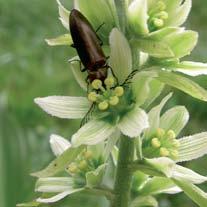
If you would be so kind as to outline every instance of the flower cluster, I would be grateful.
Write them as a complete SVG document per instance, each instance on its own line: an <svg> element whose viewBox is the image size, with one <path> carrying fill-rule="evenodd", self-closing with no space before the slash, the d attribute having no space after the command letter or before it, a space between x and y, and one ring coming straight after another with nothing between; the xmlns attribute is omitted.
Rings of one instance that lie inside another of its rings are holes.
<svg viewBox="0 0 207 207"><path fill-rule="evenodd" d="M104 24L98 34L104 44L104 51L109 57L109 64L113 71L113 76L109 73L107 78L103 82L97 79L88 85L85 80L86 74L80 71L80 64L74 61L70 61L71 70L80 86L87 93L85 97L55 96L36 98L35 102L47 113L58 118L73 119L86 119L87 121L71 138L71 143L58 135L52 135L50 140L52 149L57 158L41 171L32 174L38 178L35 191L43 193L36 201L26 204L22 204L18 206L37 206L43 203L51 203L56 202L73 193L88 191L98 195L103 195L113 202L118 193L113 189L114 183L108 188L102 187L102 181L108 167L115 169L119 168L119 159L118 155L123 153L117 146L123 136L127 140L133 140L132 159L125 167L127 171L133 172L132 197L131 206L158 206L154 195L161 193L178 193L183 191L195 202L201 207L205 207L207 202L207 195L195 185L207 181L207 177L201 175L176 163L197 159L207 153L207 132L199 133L191 136L179 138L178 136L189 120L189 114L185 106L175 106L161 115L161 110L173 94L168 95L156 106L150 107L153 102L162 92L165 85L174 87L200 100L207 101L207 91L197 84L180 73L192 76L203 75L207 74L207 64L180 60L183 57L190 54L197 42L198 36L196 32L180 27L188 17L192 4L192 0L140 0L126 1L124 10L112 0L74 0L74 7L82 12L96 29L104 22ZM72 39L69 31L65 35L52 39L46 40L49 45L72 45ZM59 11L60 19L64 27L69 30L68 23L70 12L57 0ZM53 177L60 172L67 172L67 177ZM77 60L78 56L70 59ZM111 157L114 163L109 162Z"/></svg>

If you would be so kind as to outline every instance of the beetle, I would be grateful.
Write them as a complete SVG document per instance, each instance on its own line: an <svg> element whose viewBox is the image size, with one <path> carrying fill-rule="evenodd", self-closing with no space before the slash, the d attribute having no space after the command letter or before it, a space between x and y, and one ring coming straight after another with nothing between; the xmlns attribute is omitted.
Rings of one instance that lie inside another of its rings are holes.
<svg viewBox="0 0 207 207"><path fill-rule="evenodd" d="M98 79L102 81L103 83L106 78L107 78L108 70L110 67L107 63L107 58L104 53L101 46L102 44L100 39L93 28L91 24L83 14L79 11L75 9L71 10L69 22L70 30L73 42L73 46L76 50L79 56L80 60L84 66L84 69L81 70L82 72L87 71L88 73L87 79L92 84L93 80Z"/></svg>

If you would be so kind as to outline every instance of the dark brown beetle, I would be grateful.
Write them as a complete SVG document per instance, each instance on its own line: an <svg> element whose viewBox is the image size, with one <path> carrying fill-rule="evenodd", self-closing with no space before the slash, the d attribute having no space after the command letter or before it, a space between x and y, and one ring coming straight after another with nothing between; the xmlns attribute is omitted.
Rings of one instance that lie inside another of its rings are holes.
<svg viewBox="0 0 207 207"><path fill-rule="evenodd" d="M96 79L103 81L105 80L107 76L108 68L110 68L107 63L107 58L104 53L101 47L101 41L90 23L87 19L82 13L75 9L73 9L70 14L69 25L70 23L70 30L73 41L73 47L76 48L78 54L81 61L85 68L80 71L87 71L88 73L88 80L91 82Z"/></svg>

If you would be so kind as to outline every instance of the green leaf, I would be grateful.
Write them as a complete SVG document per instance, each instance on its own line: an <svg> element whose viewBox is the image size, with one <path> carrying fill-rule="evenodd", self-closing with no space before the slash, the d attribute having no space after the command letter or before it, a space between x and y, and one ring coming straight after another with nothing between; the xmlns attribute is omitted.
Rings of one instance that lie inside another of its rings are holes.
<svg viewBox="0 0 207 207"><path fill-rule="evenodd" d="M183 73L187 75L194 76L203 75L207 75L207 65L206 63L194 62L187 61L183 61L183 62L175 64L174 66L169 67L169 69Z"/></svg>
<svg viewBox="0 0 207 207"><path fill-rule="evenodd" d="M196 159L203 156L203 155L207 154L207 132L202 132L204 133L201 133L185 137L179 139L180 144L179 151L179 158L175 161L180 162L187 161L191 160Z"/></svg>
<svg viewBox="0 0 207 207"><path fill-rule="evenodd" d="M46 41L48 45L53 46L66 45L71 46L73 43L72 38L70 34L65 34L63 35L62 35L52 39L48 39L44 40Z"/></svg>
<svg viewBox="0 0 207 207"><path fill-rule="evenodd" d="M176 136L180 133L180 131L184 128L187 123L189 119L189 114L187 110L184 106L177 106L175 107L174 107L165 112L161 117L160 122L160 127L167 131L169 130L173 130L175 132Z"/></svg>
<svg viewBox="0 0 207 207"><path fill-rule="evenodd" d="M130 73L132 69L132 55L130 47L127 40L121 32L116 28L115 28L111 31L109 39L111 51L110 56L110 65L115 75L118 79L120 84L123 83Z"/></svg>
<svg viewBox="0 0 207 207"><path fill-rule="evenodd" d="M135 198L130 205L130 207L158 207L158 203L157 201L154 197L150 196L140 196L136 198Z"/></svg>
<svg viewBox="0 0 207 207"><path fill-rule="evenodd" d="M147 7L147 0L133 0L128 9L128 19L130 28L135 34L140 35L144 35L149 33L147 21L148 20Z"/></svg>
<svg viewBox="0 0 207 207"><path fill-rule="evenodd" d="M176 74L171 72L163 71L161 71L157 73L159 74L159 75L157 79L162 82L166 84L176 88L190 95L195 98L199 99L203 101L207 101L207 91L200 86L198 84L187 78Z"/></svg>
<svg viewBox="0 0 207 207"><path fill-rule="evenodd" d="M139 48L142 52L147 53L151 56L158 58L169 58L174 57L174 53L173 52L167 43L158 41L151 39L132 39L131 42L132 45L134 45Z"/></svg>
<svg viewBox="0 0 207 207"><path fill-rule="evenodd" d="M41 205L41 203L34 201L31 202L19 204L17 204L17 207L36 207Z"/></svg>
<svg viewBox="0 0 207 207"><path fill-rule="evenodd" d="M148 117L145 111L140 108L136 106L133 109L126 114L125 115L120 121L118 125L118 127L123 134L132 138L134 138L140 135L143 131L145 129L149 127Z"/></svg>
<svg viewBox="0 0 207 207"><path fill-rule="evenodd" d="M61 96L48 96L50 97L36 98L35 99L35 103L46 112L51 115L54 116L61 118L68 119L80 119L84 117L90 108L91 103L89 102L87 98L83 97L79 97Z"/></svg>
<svg viewBox="0 0 207 207"><path fill-rule="evenodd" d="M160 114L162 109L168 100L171 98L172 94L171 92L170 94L169 94L164 98L163 99L160 104L151 109L149 113L148 113L150 128L145 131L144 138L148 139L156 133L157 128L159 128L160 124Z"/></svg>
<svg viewBox="0 0 207 207"><path fill-rule="evenodd" d="M136 103L137 106L141 106L146 100L147 99L150 92L150 85L149 87L151 80L157 76L158 75L154 72L139 72L133 77L132 82L132 87L133 93L135 97Z"/></svg>
<svg viewBox="0 0 207 207"><path fill-rule="evenodd" d="M101 182L104 175L105 169L106 171L106 165L108 164L103 164L99 166L96 170L92 171L86 173L86 184L87 182L86 186L90 188L96 187L96 186L100 185Z"/></svg>
<svg viewBox="0 0 207 207"><path fill-rule="evenodd" d="M66 166L67 168L69 164L74 161L79 154L83 149L82 145L81 147L76 148L72 148L72 147L67 150L62 154L54 160L44 169L38 172L33 173L30 175L41 178L44 177L49 177L54 175L60 172L65 170Z"/></svg>
<svg viewBox="0 0 207 207"><path fill-rule="evenodd" d="M184 180L179 179L175 179L172 181L174 181L176 185L180 187L189 198L190 198L201 207L206 207L207 201L207 194L203 191L191 183Z"/></svg>
<svg viewBox="0 0 207 207"><path fill-rule="evenodd" d="M104 121L98 120L91 120L79 129L72 137L72 145L78 147L76 146L85 145L95 145L107 139L115 132L116 129L117 128L112 125Z"/></svg>

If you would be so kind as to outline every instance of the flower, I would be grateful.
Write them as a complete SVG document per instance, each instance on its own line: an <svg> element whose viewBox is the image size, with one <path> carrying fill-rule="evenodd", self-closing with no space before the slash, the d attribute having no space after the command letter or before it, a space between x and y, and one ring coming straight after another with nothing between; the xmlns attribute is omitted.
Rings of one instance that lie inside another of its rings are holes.
<svg viewBox="0 0 207 207"><path fill-rule="evenodd" d="M72 143L75 148L81 145L94 145L111 137L118 131L122 132L123 134L132 138L139 136L144 129L148 128L148 118L146 112L140 108L140 101L138 97L137 89L135 88L128 87L127 81L132 71L132 57L130 48L128 42L118 29L113 29L109 39L111 52L110 57L110 65L112 68L113 72L118 80L119 84L117 84L115 79L110 75L105 81L106 87L103 87L101 80L94 80L91 85L91 91L88 92L87 98L83 97L76 97L54 96L43 98L36 98L35 101L43 110L52 115L61 118L78 119L83 118L88 113L90 113L90 109L92 105L96 105L92 113L91 119L76 132L72 137ZM80 71L79 64L73 61L71 64L76 78L82 87L85 87L83 75ZM136 80L136 78L131 80Z"/></svg>
<svg viewBox="0 0 207 207"><path fill-rule="evenodd" d="M36 181L35 191L42 193L42 196L36 199L35 203L38 205L42 203L52 203L57 202L69 195L80 192L85 190L91 191L89 190L93 188L98 190L100 184L102 180L107 165L105 162L108 158L109 154L110 146L107 145L107 149L103 142L95 146L90 146L83 149L79 155L65 168L65 172L69 175L66 177L41 177ZM50 137L50 145L53 152L57 157L61 156L61 155L72 147L70 142L64 138L53 133ZM47 193L46 197L43 195Z"/></svg>
<svg viewBox="0 0 207 207"><path fill-rule="evenodd" d="M194 184L200 184L207 181L207 177L201 175L187 168L186 168L179 165L176 163L193 160L203 156L207 153L206 149L207 147L207 132L204 132L177 139L176 138L187 123L189 119L189 114L186 108L182 106L176 106L168 110L160 117L161 110L172 95L171 93L162 100L160 104L151 109L148 114L150 126L139 139L142 140L142 153L143 159L135 161L137 166L137 170L141 171L145 174L153 176L154 177L144 176L142 182L137 185L133 184L135 192L142 196L151 196L160 193L164 193L175 194L183 191L193 200L199 205L205 207L204 202L207 203L207 195ZM135 175L135 181L137 175L139 178L141 174Z"/></svg>

